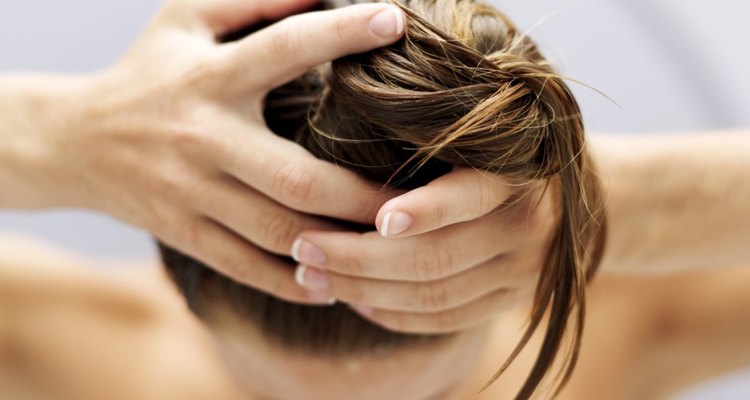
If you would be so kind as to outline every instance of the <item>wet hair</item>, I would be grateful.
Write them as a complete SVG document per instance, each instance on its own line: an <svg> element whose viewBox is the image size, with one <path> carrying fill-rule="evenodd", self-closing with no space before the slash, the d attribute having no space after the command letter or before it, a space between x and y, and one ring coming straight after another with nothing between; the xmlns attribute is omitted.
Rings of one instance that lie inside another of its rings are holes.
<svg viewBox="0 0 750 400"><path fill-rule="evenodd" d="M398 2L407 15L406 36L394 45L333 61L268 94L264 116L272 131L297 142L319 158L334 162L386 187L411 188L422 186L459 166L501 174L517 185L516 199L529 194L534 183L543 183L553 196L559 211L554 237L538 280L527 330L511 356L492 379L496 380L523 348L548 313L548 320L539 354L517 398L530 398L549 375L556 381L558 392L570 377L578 356L585 313L585 289L602 256L605 234L602 191L584 141L584 128L580 108L566 83L545 60L534 43L495 8L473 0L403 0ZM440 340L445 335L420 335L391 332L363 319L344 305L322 308L289 303L228 279L197 261L161 244L164 264L191 307L201 318L210 318L210 307L219 301L256 325L269 338L288 348L317 355L349 355ZM325 9L357 1L323 1ZM552 374L554 365L561 365L557 375Z"/></svg>

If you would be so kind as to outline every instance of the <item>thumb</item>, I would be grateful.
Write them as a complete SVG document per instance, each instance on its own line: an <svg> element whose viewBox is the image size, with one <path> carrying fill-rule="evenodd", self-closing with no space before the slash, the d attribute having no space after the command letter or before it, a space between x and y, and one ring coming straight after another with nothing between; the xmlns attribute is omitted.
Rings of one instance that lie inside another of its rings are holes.
<svg viewBox="0 0 750 400"><path fill-rule="evenodd" d="M504 177L487 172L466 168L460 168L431 182L427 185L408 192L387 202L380 210L376 218L376 225L382 236L392 236L405 237L433 231L454 224L473 220L488 214L506 202L519 188Z"/></svg>

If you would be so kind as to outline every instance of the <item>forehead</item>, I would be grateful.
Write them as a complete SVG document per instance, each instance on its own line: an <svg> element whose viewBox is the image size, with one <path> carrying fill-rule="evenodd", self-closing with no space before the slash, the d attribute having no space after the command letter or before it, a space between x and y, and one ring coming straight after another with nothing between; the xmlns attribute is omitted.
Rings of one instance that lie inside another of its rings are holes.
<svg viewBox="0 0 750 400"><path fill-rule="evenodd" d="M465 379L465 372L472 370L472 365L479 353L466 343L449 343L437 345L421 346L396 351L380 352L375 351L367 356L330 358L294 353L273 345L258 335L232 334L224 332L219 334L219 345L223 356L238 380L252 398L258 400L336 400L340 399L377 400L392 398L416 400L443 400L448 398L447 393Z"/></svg>

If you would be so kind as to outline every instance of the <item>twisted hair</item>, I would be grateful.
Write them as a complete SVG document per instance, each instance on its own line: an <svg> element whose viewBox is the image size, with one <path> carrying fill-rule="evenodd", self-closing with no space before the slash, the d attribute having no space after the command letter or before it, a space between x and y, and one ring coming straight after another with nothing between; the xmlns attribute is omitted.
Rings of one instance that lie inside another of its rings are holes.
<svg viewBox="0 0 750 400"><path fill-rule="evenodd" d="M583 122L579 106L565 82L544 59L535 44L496 9L473 0L404 0L396 2L407 15L406 37L392 46L343 58L310 71L301 78L269 93L264 114L271 130L296 141L319 158L335 162L367 178L391 187L410 188L421 186L460 165L503 175L518 185L518 196L523 196L532 183L545 183L559 206L559 220L536 287L528 327L514 351L490 382L494 382L517 356L548 314L548 320L539 354L516 398L532 398L558 359L562 364L556 378L558 392L571 376L580 348L585 312L585 289L600 260L604 244L604 220L602 191L585 144ZM164 246L165 263L188 298L196 297L209 279L234 288L234 303L272 335L291 345L326 342L329 346L348 349L424 340L430 337L392 333L365 322L343 305L324 310L290 304L230 281ZM326 1L324 7L342 6L357 1ZM248 312L248 299L256 305ZM195 285L197 273L203 283Z"/></svg>

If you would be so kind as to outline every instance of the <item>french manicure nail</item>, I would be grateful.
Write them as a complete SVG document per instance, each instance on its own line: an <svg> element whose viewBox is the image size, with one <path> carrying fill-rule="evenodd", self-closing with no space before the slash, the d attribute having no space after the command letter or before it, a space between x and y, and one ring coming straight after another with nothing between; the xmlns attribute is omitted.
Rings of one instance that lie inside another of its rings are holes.
<svg viewBox="0 0 750 400"><path fill-rule="evenodd" d="M295 272L295 279L299 286L317 290L326 290L330 288L330 281L326 273L323 271L300 264Z"/></svg>
<svg viewBox="0 0 750 400"><path fill-rule="evenodd" d="M299 263L314 265L322 265L326 260L326 256L322 249L309 242L302 239L297 239L293 244L291 251L291 254L294 260Z"/></svg>
<svg viewBox="0 0 750 400"><path fill-rule="evenodd" d="M391 38L400 35L404 29L404 16L402 11L394 7L377 14L370 19L369 26L370 30L376 35L383 38Z"/></svg>
<svg viewBox="0 0 750 400"><path fill-rule="evenodd" d="M331 306L337 304L337 299L329 296L322 293L316 292L310 291L312 292L308 292L308 298L313 301L322 305L326 305Z"/></svg>
<svg viewBox="0 0 750 400"><path fill-rule="evenodd" d="M390 211L384 217L381 226L381 235L384 237L395 235L402 233L409 229L413 223L412 217L406 213L398 211Z"/></svg>

